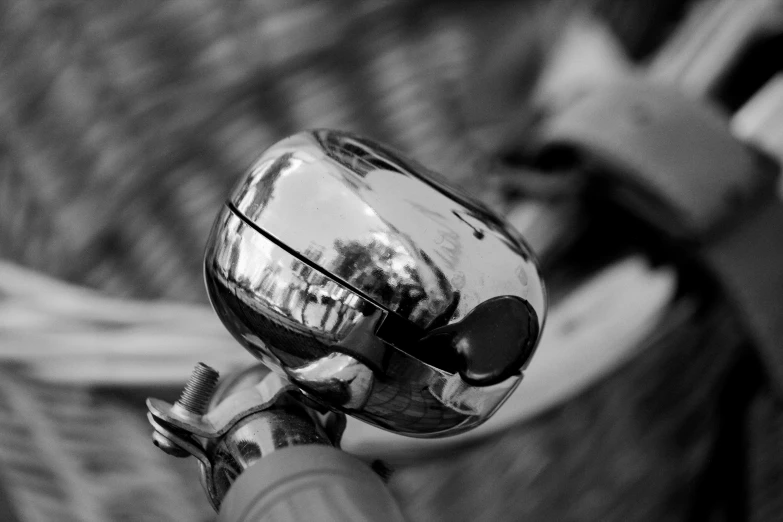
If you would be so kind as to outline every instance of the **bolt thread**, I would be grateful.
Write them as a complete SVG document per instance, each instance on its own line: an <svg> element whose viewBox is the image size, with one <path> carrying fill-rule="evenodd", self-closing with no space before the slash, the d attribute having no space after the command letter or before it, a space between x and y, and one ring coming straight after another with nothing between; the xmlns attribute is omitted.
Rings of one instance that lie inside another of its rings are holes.
<svg viewBox="0 0 783 522"><path fill-rule="evenodd" d="M203 415L206 411L210 400L217 385L219 377L219 373L214 369L203 363L198 363L195 367L177 403L186 410L194 414Z"/></svg>

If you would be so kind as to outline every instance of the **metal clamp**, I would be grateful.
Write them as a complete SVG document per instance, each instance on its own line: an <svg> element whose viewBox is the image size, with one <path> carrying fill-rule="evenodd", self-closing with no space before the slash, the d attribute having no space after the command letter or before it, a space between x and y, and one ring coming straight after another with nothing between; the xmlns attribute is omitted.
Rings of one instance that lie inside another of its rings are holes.
<svg viewBox="0 0 783 522"><path fill-rule="evenodd" d="M153 439L154 444L168 454L180 458L192 456L198 460L202 484L213 507L218 510L225 494L241 472L260 459L276 450L293 445L314 444L338 446L345 426L344 416L321 407L302 394L297 387L262 365L254 366L237 375L214 396L218 383L218 372L203 363L198 363L180 398L173 404L154 398L147 398L148 419L154 430Z"/></svg>

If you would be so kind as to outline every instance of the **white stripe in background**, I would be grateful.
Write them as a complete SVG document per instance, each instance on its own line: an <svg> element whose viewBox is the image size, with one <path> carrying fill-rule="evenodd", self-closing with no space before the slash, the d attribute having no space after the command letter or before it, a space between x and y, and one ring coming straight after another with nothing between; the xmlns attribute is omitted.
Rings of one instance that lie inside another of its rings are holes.
<svg viewBox="0 0 783 522"><path fill-rule="evenodd" d="M648 72L653 80L676 85L685 92L701 97L708 96L730 66L765 30L765 26L768 21L777 17L780 6L779 0L717 0L708 2L696 2L684 22L679 24L674 35L664 45L650 65Z"/></svg>
<svg viewBox="0 0 783 522"><path fill-rule="evenodd" d="M209 307L162 301L135 301L108 297L84 288L68 284L8 263L0 262L0 361L23 363L33 374L50 381L80 384L165 385L182 385L194 363L204 360L222 373L253 364L255 360L229 334Z"/></svg>
<svg viewBox="0 0 783 522"><path fill-rule="evenodd" d="M769 154L777 160L779 164L783 164L783 73L778 73L763 86L749 101L736 112L731 121L732 130L737 137L755 145ZM783 175L779 182L779 194L783 199Z"/></svg>

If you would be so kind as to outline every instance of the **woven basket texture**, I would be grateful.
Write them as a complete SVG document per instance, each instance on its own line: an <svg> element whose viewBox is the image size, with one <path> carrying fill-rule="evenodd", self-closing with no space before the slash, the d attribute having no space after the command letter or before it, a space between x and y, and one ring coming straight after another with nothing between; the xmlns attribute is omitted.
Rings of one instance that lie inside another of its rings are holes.
<svg viewBox="0 0 783 522"><path fill-rule="evenodd" d="M477 189L488 160L473 140L459 106L475 49L471 19L444 2L332 2L301 0L159 0L68 2L0 2L0 258L115 296L206 303L201 272L203 248L211 223L228 190L263 148L303 128L331 127L355 131L392 145L458 183ZM721 486L710 483L717 450L734 449L722 439L725 386L743 355L743 343L727 310L719 303L703 307L699 321L655 342L653 348L573 400L480 445L423 461L393 463L392 489L411 521L462 520L681 520L731 512L714 494ZM142 405L119 392L43 383L13 365L0 368L0 477L18 519L29 521L188 521L214 519L198 484L195 464L166 456L151 445ZM770 521L781 515L781 468L767 457L782 454L783 428L778 405L763 397L755 400L747 418L747 442L755 449L746 467L750 518ZM537 28L543 42L548 29ZM626 30L630 41L640 33Z"/></svg>

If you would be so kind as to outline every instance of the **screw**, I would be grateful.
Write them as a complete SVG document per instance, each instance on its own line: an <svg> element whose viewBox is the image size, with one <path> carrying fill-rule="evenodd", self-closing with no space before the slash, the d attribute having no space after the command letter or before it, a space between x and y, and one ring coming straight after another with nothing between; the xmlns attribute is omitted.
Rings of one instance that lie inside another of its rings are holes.
<svg viewBox="0 0 783 522"><path fill-rule="evenodd" d="M216 370L203 363L199 362L195 367L180 397L175 404L189 412L197 415L201 415L205 414L210 400L214 392L218 382L219 374Z"/></svg>

